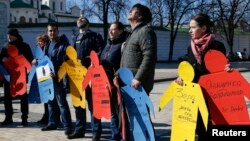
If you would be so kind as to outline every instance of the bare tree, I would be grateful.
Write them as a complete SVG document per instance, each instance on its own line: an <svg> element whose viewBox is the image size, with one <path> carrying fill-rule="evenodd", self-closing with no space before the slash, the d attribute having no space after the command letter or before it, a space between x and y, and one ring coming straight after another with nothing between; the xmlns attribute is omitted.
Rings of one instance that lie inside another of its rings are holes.
<svg viewBox="0 0 250 141"><path fill-rule="evenodd" d="M225 36L227 42L230 48L230 53L233 53L234 35L235 29L239 27L240 26L245 14L249 13L249 6L250 0L216 0L215 4L217 4L215 11L217 15L216 15L218 19L217 26L219 30L221 26L221 29Z"/></svg>
<svg viewBox="0 0 250 141"><path fill-rule="evenodd" d="M168 26L170 29L170 48L168 61L172 61L172 60L174 45L178 30L181 25L185 20L184 19L185 15L187 15L187 13L192 11L195 7L195 4L196 0L166 0L167 5L168 9Z"/></svg>
<svg viewBox="0 0 250 141"><path fill-rule="evenodd" d="M166 25L167 21L167 7L166 2L163 2L166 0L146 0L146 5L148 5L151 10L153 19L152 21L152 25L157 26L164 27Z"/></svg>
<svg viewBox="0 0 250 141"><path fill-rule="evenodd" d="M108 34L109 18L110 17L116 17L116 19L120 19L121 14L125 11L129 2L130 1L122 0L93 0L91 4L90 2L88 9L89 13L91 13L96 17L103 23L104 34L104 41L108 40L107 39Z"/></svg>
<svg viewBox="0 0 250 141"><path fill-rule="evenodd" d="M130 7L129 8L130 2L131 1L121 0L115 0L117 1L112 1L110 4L110 14L111 18L113 16L116 18L113 20L117 21L121 21L126 19L127 18L127 14Z"/></svg>

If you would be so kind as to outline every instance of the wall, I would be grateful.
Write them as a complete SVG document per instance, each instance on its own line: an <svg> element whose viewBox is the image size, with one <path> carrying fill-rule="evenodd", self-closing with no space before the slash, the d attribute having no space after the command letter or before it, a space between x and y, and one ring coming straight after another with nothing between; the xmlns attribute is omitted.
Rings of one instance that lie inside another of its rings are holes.
<svg viewBox="0 0 250 141"><path fill-rule="evenodd" d="M169 43L170 37L169 39L170 32L168 31L159 30L155 30L157 35L157 42L158 46L157 51L158 61L168 61L169 47ZM172 61L177 61L179 57L181 57L186 54L187 50L187 48L190 44L190 37L188 33L186 32L179 32L175 41L173 56ZM36 46L36 36L40 34L46 34L46 26L42 27L22 28L18 28L25 41L30 44L31 48ZM243 47L247 49L248 56L249 55L250 47L250 35L246 34L237 34L235 35L234 44L234 51L243 51ZM70 26L66 27L59 27L59 34L64 34L69 38L70 42L72 38L72 30L76 30L77 32L77 28L74 26ZM229 48L227 44L225 39L220 36L216 36L216 39L222 41L226 48L229 52ZM103 31L100 27L89 27L93 30L100 33L102 35L103 35Z"/></svg>

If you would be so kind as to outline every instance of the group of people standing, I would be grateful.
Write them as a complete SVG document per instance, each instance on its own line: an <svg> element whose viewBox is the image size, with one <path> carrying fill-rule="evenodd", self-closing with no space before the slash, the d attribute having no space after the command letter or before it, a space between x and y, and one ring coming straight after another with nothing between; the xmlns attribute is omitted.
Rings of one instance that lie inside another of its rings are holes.
<svg viewBox="0 0 250 141"><path fill-rule="evenodd" d="M128 17L131 27L131 31L130 33L125 30L125 26L120 22L116 21L111 24L108 32L109 37L105 46L104 41L101 35L89 29L90 22L87 18L82 16L77 19L77 26L79 30L79 34L75 38L73 46L75 47L77 54L77 58L81 60L82 65L87 68L91 65L90 52L93 50L98 53L100 62L103 66L108 77L110 83L113 87L111 101L111 122L110 126L112 131L112 136L111 140L121 140L120 130L118 126L119 123L115 105L116 93L113 82L117 70L121 67L126 67L131 69L135 77L132 83L133 87L137 88L139 85L143 85L148 94L153 89L154 68L156 61L156 53L157 45L156 36L152 28L148 25L152 19L152 15L148 7L140 4L135 4L129 12L129 17ZM68 139L81 138L85 137L86 125L86 109L79 107L74 107L76 119L75 125L73 125L70 111L68 103L66 99L67 95L68 83L66 78L62 81L58 82L57 73L61 65L67 58L65 50L70 44L68 39L64 34L59 37L59 28L57 24L53 23L49 23L47 26L47 35L38 36L37 40L38 46L42 48L44 52L51 60L54 66L55 73L51 74L53 79L55 98L44 105L45 109L45 113L40 122L44 122L48 124L40 130L45 131L57 130L59 128L63 128ZM36 60L34 60L31 49L21 38L17 29L11 29L8 33L9 45L13 42L20 42L23 44L15 44L19 51L31 64L36 64ZM100 140L102 129L101 120L97 119L93 116L91 87L87 87L85 91L89 110L91 114L91 124L93 136L93 141L97 141ZM11 102L12 98L9 93L8 82L4 82L5 97L4 102L6 119L1 123L3 126L8 125L13 123L12 115L13 115L12 103ZM28 94L25 94L20 97L21 99L22 125L28 125ZM6 54L2 55L5 49L3 49L1 53L1 61L4 62L4 58L9 56Z"/></svg>
<svg viewBox="0 0 250 141"><path fill-rule="evenodd" d="M149 25L152 19L152 15L148 7L140 4L135 4L129 12L128 19L131 27L131 31L127 32L123 24L117 21L112 23L109 29L109 37L105 46L104 41L101 35L89 29L89 20L85 17L79 17L77 21L77 26L79 29L79 33L76 37L73 45L77 52L77 58L81 60L82 65L88 68L91 63L89 55L92 50L96 51L99 55L100 62L103 66L109 79L110 83L113 87L111 101L111 122L110 126L112 131L112 140L121 140L120 128L118 127L119 121L114 102L116 98L114 83L118 82L115 76L117 70L121 67L128 67L132 72L134 77L131 83L132 87L137 88L142 85L148 96L153 88L153 83L155 70L155 66L157 59L157 38L155 33ZM76 119L75 126L73 126L69 107L66 99L68 86L66 80L59 82L56 74L60 66L67 57L65 51L67 46L71 44L65 35L59 36L59 29L56 24L50 23L47 27L47 34L48 40L42 45L44 52L51 60L54 66L55 72L53 75L55 94L55 98L47 103L45 107L47 118L47 125L40 130L45 131L55 130L59 128L64 128L68 139L81 138L85 137L86 127L86 109L79 107L74 107ZM215 37L211 30L212 23L208 15L204 14L198 14L190 20L190 25L191 42L188 48L186 60L192 65L195 71L195 78L192 82L198 82L200 76L209 73L206 68L203 61L205 53L209 50L214 49L226 54L226 50L223 44L215 39ZM21 37L16 29L11 29L8 33L9 44L13 44L18 48L19 54L23 54L28 61L34 64L33 56L29 46L23 42ZM88 87L85 91L89 110L91 114L91 124L93 136L93 141L100 140L102 129L101 120L97 119L93 116L91 87ZM13 123L12 117L13 111L11 100L12 99L9 93L9 85L5 81L4 86L5 97L4 102L6 119L0 124L5 125ZM28 94L20 96L21 101L22 125L26 126L28 117ZM198 122L198 130L199 140L206 141L205 131ZM7 56L3 49L1 53L1 62L3 62L5 57ZM177 78L176 82L182 86L182 78ZM226 65L225 70L230 71L230 65Z"/></svg>

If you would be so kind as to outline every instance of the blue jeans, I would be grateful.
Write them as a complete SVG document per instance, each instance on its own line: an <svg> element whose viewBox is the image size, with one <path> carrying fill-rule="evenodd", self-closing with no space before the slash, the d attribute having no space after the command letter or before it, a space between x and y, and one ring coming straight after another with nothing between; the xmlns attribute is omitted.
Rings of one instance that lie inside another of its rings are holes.
<svg viewBox="0 0 250 141"><path fill-rule="evenodd" d="M51 101L48 102L49 120L49 126L50 124L54 125L59 126L60 122L60 115L61 117L62 123L64 128L71 127L72 125L72 121L69 107L68 103L66 99L67 95L63 82L58 82L57 78L55 76L53 80L54 82L54 92L55 98Z"/></svg>

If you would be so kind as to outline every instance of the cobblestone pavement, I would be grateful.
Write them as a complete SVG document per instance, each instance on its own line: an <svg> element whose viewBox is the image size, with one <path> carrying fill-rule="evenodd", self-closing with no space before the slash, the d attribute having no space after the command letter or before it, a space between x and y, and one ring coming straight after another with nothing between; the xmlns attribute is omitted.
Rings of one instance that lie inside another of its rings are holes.
<svg viewBox="0 0 250 141"><path fill-rule="evenodd" d="M38 124L36 123L42 116L44 110L43 108L43 104L29 104L29 117L28 121L29 123L27 127L22 127L21 122L20 105L19 100L13 100L14 115L13 116L14 123L10 126L5 126L7 127L0 126L0 141L17 141L15 140L22 141L66 141L68 140L64 134L64 130L46 131L41 131L41 128L45 125ZM152 120L154 124L156 139L158 141L164 140L165 141L169 141L169 137L170 135L172 110L171 103L168 104L171 106L166 106L160 113L158 110L158 105L159 99L161 95L165 90L170 82L177 77L177 63L161 63L157 65L154 88L151 93L150 97L154 105L155 113L155 118L152 114ZM109 121L104 119L102 122L103 124L103 131L101 140L104 141L108 140L111 136L111 132L109 126ZM90 117L88 109L87 112L87 118L88 126L87 131L84 138L78 139L74 139L74 141L90 141L92 137L90 126ZM4 102L0 101L0 122L4 120L5 116L4 115L4 108L3 103ZM70 106L71 114L73 121L75 120L75 116L74 109L71 103L70 97L68 95L68 101ZM250 81L250 73L244 73L246 78ZM0 89L0 93L2 93L2 89Z"/></svg>

